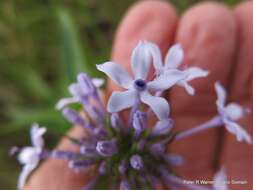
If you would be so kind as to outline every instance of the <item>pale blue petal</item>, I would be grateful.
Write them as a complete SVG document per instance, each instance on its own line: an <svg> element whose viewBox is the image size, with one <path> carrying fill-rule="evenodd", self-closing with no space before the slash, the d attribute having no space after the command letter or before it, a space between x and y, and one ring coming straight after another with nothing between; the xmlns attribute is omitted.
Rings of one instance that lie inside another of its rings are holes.
<svg viewBox="0 0 253 190"><path fill-rule="evenodd" d="M27 165L23 166L23 167L18 179L18 190L22 190L24 187L28 177L33 170L37 167L37 164L33 164L31 165Z"/></svg>
<svg viewBox="0 0 253 190"><path fill-rule="evenodd" d="M232 120L237 120L241 118L244 114L245 111L244 110L242 106L237 103L229 103L225 108L225 112L228 117Z"/></svg>
<svg viewBox="0 0 253 190"><path fill-rule="evenodd" d="M132 53L131 60L131 65L133 73L134 73L135 79L141 79L145 80L147 77L150 69L151 61L151 55L149 51L148 50L147 43L143 42L139 42L137 46L134 49Z"/></svg>
<svg viewBox="0 0 253 190"><path fill-rule="evenodd" d="M226 173L224 168L222 168L219 172L218 171L214 177L214 179L213 190L228 190L227 183L226 185L227 178Z"/></svg>
<svg viewBox="0 0 253 190"><path fill-rule="evenodd" d="M216 103L217 105L223 107L225 104L227 95L226 91L222 85L221 86L220 82L215 82L215 88L217 96L217 99Z"/></svg>
<svg viewBox="0 0 253 190"><path fill-rule="evenodd" d="M209 73L209 72L198 67L191 67L183 71L185 72L187 76L186 80L189 81L190 81L197 78L206 77Z"/></svg>
<svg viewBox="0 0 253 190"><path fill-rule="evenodd" d="M140 96L142 102L150 106L150 107L160 120L167 119L169 115L169 105L167 101L163 98L161 97L157 97L150 94L149 92L145 91L141 93Z"/></svg>
<svg viewBox="0 0 253 190"><path fill-rule="evenodd" d="M167 72L157 77L152 81L147 83L149 89L153 91L163 91L168 89L180 81L185 79L186 75L181 71L173 69L174 70L170 69L172 70L165 71Z"/></svg>
<svg viewBox="0 0 253 190"><path fill-rule="evenodd" d="M148 47L151 54L152 55L153 63L155 69L158 73L162 73L161 72L163 69L162 57L161 52L159 48L156 44L148 42L146 43L148 43Z"/></svg>
<svg viewBox="0 0 253 190"><path fill-rule="evenodd" d="M96 66L98 70L103 72L109 77L117 84L122 87L127 89L130 88L131 85L133 80L129 75L125 69L119 64L117 64L113 62L105 62L104 64L96 65Z"/></svg>
<svg viewBox="0 0 253 190"><path fill-rule="evenodd" d="M226 128L231 134L235 135L238 141L240 142L244 141L250 144L252 144L252 139L249 133L245 130L239 125L236 123L224 118L223 120Z"/></svg>
<svg viewBox="0 0 253 190"><path fill-rule="evenodd" d="M169 50L165 58L165 68L168 69L173 69L177 68L182 64L184 56L184 52L180 44L176 44L172 46Z"/></svg>
<svg viewBox="0 0 253 190"><path fill-rule="evenodd" d="M43 136L46 132L46 128L42 127L38 127L40 126L36 123L35 123L33 124L32 125L32 126L30 130L31 141L33 146L38 148L42 148L44 145L44 141Z"/></svg>
<svg viewBox="0 0 253 190"><path fill-rule="evenodd" d="M128 91L118 92L113 92L108 102L107 109L108 111L112 113L117 112L130 107L134 105L136 102L137 96L137 92L134 90L126 90Z"/></svg>

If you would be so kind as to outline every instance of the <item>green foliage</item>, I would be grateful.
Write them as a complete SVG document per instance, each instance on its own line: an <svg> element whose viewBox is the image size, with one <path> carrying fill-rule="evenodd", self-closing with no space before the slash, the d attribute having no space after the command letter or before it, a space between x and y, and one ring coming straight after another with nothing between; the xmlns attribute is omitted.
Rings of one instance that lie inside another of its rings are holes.
<svg viewBox="0 0 253 190"><path fill-rule="evenodd" d="M116 0L77 0L73 1L51 0L1 0L0 5L0 117L1 126L0 135L1 139L0 158L0 185L2 189L15 189L15 183L17 175L17 166L13 159L9 159L7 152L11 145L25 145L29 143L27 134L30 124L35 121L48 127L51 136L50 143L55 143L52 139L60 134L63 134L70 126L54 108L58 99L64 96L68 96L67 90L67 85L75 80L75 74L83 70L93 76L99 76L95 69L95 64L109 59L112 40L117 25L128 7L135 1L133 0L126 0L122 1ZM200 0L170 0L180 12ZM240 0L223 0L228 4L233 5Z"/></svg>

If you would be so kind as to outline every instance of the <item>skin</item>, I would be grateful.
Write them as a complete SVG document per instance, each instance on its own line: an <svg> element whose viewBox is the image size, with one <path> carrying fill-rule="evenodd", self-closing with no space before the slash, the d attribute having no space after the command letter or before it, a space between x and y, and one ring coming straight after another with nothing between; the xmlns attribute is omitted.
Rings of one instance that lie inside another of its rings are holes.
<svg viewBox="0 0 253 190"><path fill-rule="evenodd" d="M247 107L252 108L253 86L252 80L253 74L253 24L253 1L244 2L231 9L222 4L208 2L197 4L189 9L179 18L173 6L163 1L142 1L137 3L130 8L123 19L116 33L112 53L112 59L129 69L130 53L139 40L147 40L158 44L165 55L169 46L176 42L181 43L186 54L184 64L197 66L210 71L210 75L206 78L191 82L196 90L196 95L192 97L185 93L181 87L174 87L166 96L173 107L172 114L176 121L177 130L184 130L195 126L209 119L216 114L215 101L216 97L213 86L214 82L218 80L229 90L229 100L238 102ZM234 137L221 128L202 133L173 144L171 149L175 152L184 155L186 159L186 166L178 168L178 173L187 179L207 179L211 180L215 172L220 166L224 166L230 179L249 181L247 185L230 185L229 190L251 189L253 185L253 147L244 143L238 143ZM80 190L91 177L93 172L82 173L76 174L68 169L66 162L57 160L50 160L45 162L33 173L24 190L70 190ZM253 136L252 119L252 112L238 122ZM76 148L66 139L62 139L59 145L60 149L76 150ZM74 128L68 133L77 137L83 134L80 128ZM117 89L110 81L107 92Z"/></svg>

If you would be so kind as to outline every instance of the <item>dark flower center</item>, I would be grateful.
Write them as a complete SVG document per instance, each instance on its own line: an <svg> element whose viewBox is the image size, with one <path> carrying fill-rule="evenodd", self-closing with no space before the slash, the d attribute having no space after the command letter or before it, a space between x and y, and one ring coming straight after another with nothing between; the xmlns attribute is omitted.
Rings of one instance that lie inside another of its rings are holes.
<svg viewBox="0 0 253 190"><path fill-rule="evenodd" d="M145 81L141 79L137 79L136 81L135 79L134 86L137 90L142 91L146 89L146 85L147 86Z"/></svg>

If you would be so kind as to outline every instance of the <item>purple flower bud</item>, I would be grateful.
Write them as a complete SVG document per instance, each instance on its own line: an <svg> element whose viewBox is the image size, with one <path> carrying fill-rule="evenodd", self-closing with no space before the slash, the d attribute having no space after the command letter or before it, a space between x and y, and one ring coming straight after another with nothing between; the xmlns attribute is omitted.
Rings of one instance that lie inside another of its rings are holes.
<svg viewBox="0 0 253 190"><path fill-rule="evenodd" d="M168 131L169 133L172 128L173 128L174 122L172 119L166 119L164 120L158 121L153 129L152 134L155 135L164 135L168 134Z"/></svg>
<svg viewBox="0 0 253 190"><path fill-rule="evenodd" d="M130 162L130 163L132 167L133 168L137 170L139 170L143 169L144 166L142 158L138 155L133 155L132 157L131 155Z"/></svg>
<svg viewBox="0 0 253 190"><path fill-rule="evenodd" d="M70 122L75 125L79 125L85 127L87 127L88 126L82 117L74 110L70 108L64 108L62 112L65 118Z"/></svg>
<svg viewBox="0 0 253 190"><path fill-rule="evenodd" d="M126 172L127 168L127 164L125 160L124 160L120 162L118 169L121 175L124 175Z"/></svg>
<svg viewBox="0 0 253 190"><path fill-rule="evenodd" d="M62 159L70 160L75 158L76 156L77 158L77 154L73 152L64 151L58 150L54 150L54 152L53 150L49 156L53 158Z"/></svg>
<svg viewBox="0 0 253 190"><path fill-rule="evenodd" d="M101 127L96 127L98 128L94 128L93 133L97 138L102 139L106 138L107 137L107 133L105 129Z"/></svg>
<svg viewBox="0 0 253 190"><path fill-rule="evenodd" d="M131 190L131 187L129 183L126 179L125 179L121 181L120 186L120 190Z"/></svg>
<svg viewBox="0 0 253 190"><path fill-rule="evenodd" d="M147 125L147 114L143 112L139 111L137 111L134 113L133 122L133 126L137 132L138 133L142 132L146 127Z"/></svg>
<svg viewBox="0 0 253 190"><path fill-rule="evenodd" d="M77 75L77 79L78 83L81 87L83 91L87 92L88 94L93 95L98 92L97 91L97 90L91 79L88 75L84 73L81 73Z"/></svg>
<svg viewBox="0 0 253 190"><path fill-rule="evenodd" d="M103 141L98 141L97 144L96 149L99 154L103 156L111 156L115 154L115 152L116 154L118 150L117 149L117 143L115 139L111 139L113 140Z"/></svg>
<svg viewBox="0 0 253 190"><path fill-rule="evenodd" d="M104 175L106 173L107 167L106 163L104 160L99 166L98 170L99 174Z"/></svg>
<svg viewBox="0 0 253 190"><path fill-rule="evenodd" d="M162 143L154 143L156 144L152 144L149 149L152 154L156 156L163 155L165 152L166 148L164 144Z"/></svg>
<svg viewBox="0 0 253 190"><path fill-rule="evenodd" d="M80 153L85 155L88 156L93 156L97 155L96 146L93 144L86 144L80 147Z"/></svg>
<svg viewBox="0 0 253 190"><path fill-rule="evenodd" d="M113 128L117 131L120 131L122 126L123 126L123 123L118 114L119 113L112 113L111 118L111 124Z"/></svg>
<svg viewBox="0 0 253 190"><path fill-rule="evenodd" d="M90 167L93 163L93 161L89 160L71 160L70 162L69 160L68 166L69 164L69 168L73 169L74 171L78 172L82 170L85 170Z"/></svg>

